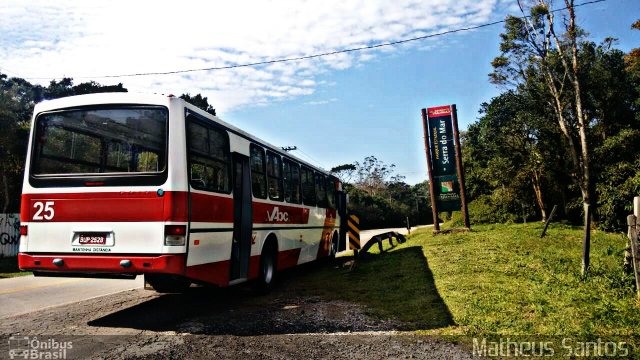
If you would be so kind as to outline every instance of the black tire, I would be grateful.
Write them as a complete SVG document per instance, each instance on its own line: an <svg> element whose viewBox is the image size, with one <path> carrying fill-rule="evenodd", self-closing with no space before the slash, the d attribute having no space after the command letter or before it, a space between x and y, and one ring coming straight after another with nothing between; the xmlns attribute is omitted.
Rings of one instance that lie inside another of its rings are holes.
<svg viewBox="0 0 640 360"><path fill-rule="evenodd" d="M260 265L258 278L255 283L254 290L259 294L267 294L273 289L276 280L277 266L277 248L275 244L275 240L270 240L265 246L260 257Z"/></svg>
<svg viewBox="0 0 640 360"><path fill-rule="evenodd" d="M338 251L339 239L338 233L334 231L331 244L329 251L328 258L331 260L335 259L336 255Z"/></svg>
<svg viewBox="0 0 640 360"><path fill-rule="evenodd" d="M149 284L156 292L163 293L182 293L186 292L189 288L192 283L184 278L172 275L164 274L145 274L145 282Z"/></svg>

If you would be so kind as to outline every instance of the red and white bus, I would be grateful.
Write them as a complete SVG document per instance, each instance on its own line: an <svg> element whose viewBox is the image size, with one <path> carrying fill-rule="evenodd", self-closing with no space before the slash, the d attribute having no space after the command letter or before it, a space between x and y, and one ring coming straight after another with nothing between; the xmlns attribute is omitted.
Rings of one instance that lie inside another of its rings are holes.
<svg viewBox="0 0 640 360"><path fill-rule="evenodd" d="M144 274L146 281L158 291L176 291L195 283L225 286L254 279L264 289L271 288L276 271L333 255L337 251L344 198L339 180L329 174L268 144L173 96L107 93L68 97L36 104L33 116L21 203L21 231L19 268L43 276L126 277Z"/></svg>

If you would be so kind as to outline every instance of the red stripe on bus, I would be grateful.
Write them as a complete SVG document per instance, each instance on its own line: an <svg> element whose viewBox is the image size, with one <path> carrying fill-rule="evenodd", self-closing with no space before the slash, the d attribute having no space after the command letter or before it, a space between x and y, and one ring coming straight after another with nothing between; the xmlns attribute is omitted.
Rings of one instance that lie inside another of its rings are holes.
<svg viewBox="0 0 640 360"><path fill-rule="evenodd" d="M127 222L150 221L163 221L164 199L153 193L154 197L147 196L133 197L115 197L107 193L86 193L84 194L46 194L23 195L22 204L27 204L28 210L21 212L22 216L27 215L25 222L101 222L110 221Z"/></svg>
<svg viewBox="0 0 640 360"><path fill-rule="evenodd" d="M234 220L234 214L233 207L234 205L233 198L197 193L191 193L191 221L196 222L211 222L232 223Z"/></svg>
<svg viewBox="0 0 640 360"><path fill-rule="evenodd" d="M222 286L228 286L230 273L230 260L203 264L190 266L186 267L186 277L192 279L199 280L211 284Z"/></svg>
<svg viewBox="0 0 640 360"><path fill-rule="evenodd" d="M300 248L296 248L298 249L293 249L281 251L278 254L277 266L277 270L281 270L293 267L297 265L298 263L301 250Z"/></svg>
<svg viewBox="0 0 640 360"><path fill-rule="evenodd" d="M164 197L163 212L162 221L187 222L188 220L188 192L177 192L165 192Z"/></svg>
<svg viewBox="0 0 640 360"><path fill-rule="evenodd" d="M289 268L296 266L299 260L301 249L297 248L298 249L285 250L278 253L277 270L281 270ZM250 280L258 278L260 269L260 256L250 256L248 279Z"/></svg>
<svg viewBox="0 0 640 360"><path fill-rule="evenodd" d="M135 256L120 255L108 256L72 255L58 254L60 255L43 255L18 253L18 263L21 270L56 272L64 273L87 272L123 274L159 273L184 275L184 255ZM121 260L131 260L131 265L125 268L120 265ZM53 264L53 259L63 259L63 264L59 266Z"/></svg>
<svg viewBox="0 0 640 360"><path fill-rule="evenodd" d="M328 256L332 241L334 228L336 221L336 210L327 208L326 213L324 224L324 228L321 235L320 244L318 249L317 258L325 257Z"/></svg>
<svg viewBox="0 0 640 360"><path fill-rule="evenodd" d="M188 192L166 192L160 197L153 191L145 192L115 192L83 193L29 194L22 194L21 213L21 221L25 223L30 222L128 222L161 221L188 222ZM233 202L231 198L218 196L192 193L192 221L211 222L233 222ZM53 210L53 216L46 210L47 202Z"/></svg>
<svg viewBox="0 0 640 360"><path fill-rule="evenodd" d="M251 256L249 262L249 267L248 278L249 280L256 279L259 275L260 257L261 256L257 255L255 256Z"/></svg>
<svg viewBox="0 0 640 360"><path fill-rule="evenodd" d="M77 204L85 206L79 210L84 213L82 219L95 213L94 209L103 207L103 201L112 205L116 205L116 209L121 209L125 205L133 204L134 206L125 206L121 214L126 217L136 217L136 215L129 216L127 212L136 213L140 210L135 208L137 200L145 201L151 199L157 199L158 195L153 191L144 191L140 192L124 192L58 193L32 194L22 194L21 199L21 222L44 221L67 221L65 220L60 220L60 216L65 217L68 212L64 209L59 209L58 206L60 201L73 203L75 201L81 201ZM47 201L55 202L49 206L53 208L54 213L52 219L48 220L44 219L44 214L39 214L43 219L34 221L33 216L40 210L34 207L35 202L42 202L43 208ZM81 220L71 219L71 221L83 221Z"/></svg>
<svg viewBox="0 0 640 360"><path fill-rule="evenodd" d="M188 222L188 192L165 192L162 197L153 191L142 191L140 192L110 192L23 194L21 205L21 223L34 222L140 222L165 221ZM233 198L207 194L191 193L191 221L202 222L234 223ZM253 224L308 224L310 210L304 207L258 202L253 202ZM52 214L48 209L52 208Z"/></svg>

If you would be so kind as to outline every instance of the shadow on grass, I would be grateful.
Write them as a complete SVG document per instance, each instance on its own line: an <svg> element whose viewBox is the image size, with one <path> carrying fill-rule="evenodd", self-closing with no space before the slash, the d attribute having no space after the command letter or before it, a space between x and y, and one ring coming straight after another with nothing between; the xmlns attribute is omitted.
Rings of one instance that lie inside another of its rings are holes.
<svg viewBox="0 0 640 360"><path fill-rule="evenodd" d="M264 296L255 296L248 286L238 286L225 289L193 288L186 294L167 294L88 322L89 326L131 328L156 331L176 331L182 333L247 336L282 334L431 329L453 325L452 316L438 293L426 260L420 247L410 247L367 257L359 261L358 267L354 271L350 271L345 259L296 267L280 274L280 284L271 294Z"/></svg>
<svg viewBox="0 0 640 360"><path fill-rule="evenodd" d="M401 329L412 330L420 329L424 330L445 327L454 325L453 317L437 290L428 262L420 246L412 246L392 250L387 248L384 252L377 254L367 254L357 261L354 271L343 273L349 288L343 290L341 297L367 306L371 314L380 317L397 319L403 324Z"/></svg>

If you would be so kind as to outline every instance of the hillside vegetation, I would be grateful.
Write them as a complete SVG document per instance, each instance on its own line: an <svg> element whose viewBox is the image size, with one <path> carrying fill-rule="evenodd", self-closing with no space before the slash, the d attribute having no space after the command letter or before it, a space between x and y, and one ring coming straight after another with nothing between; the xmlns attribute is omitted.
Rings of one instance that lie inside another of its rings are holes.
<svg viewBox="0 0 640 360"><path fill-rule="evenodd" d="M317 272L308 273L288 286L294 291L310 292L367 305L371 315L400 320L405 328L430 334L463 335L497 334L502 335L577 336L587 338L598 336L623 336L636 335L640 326L640 307L636 301L633 279L622 271L622 255L626 242L622 235L596 231L592 233L591 272L586 278L580 274L582 229L558 224L551 225L545 238L539 238L543 224L535 224L491 225L477 226L470 232L433 235L429 229L420 230L409 237L407 242L392 248L386 243L384 252L358 261L356 269L351 272L348 267L328 266Z"/></svg>

